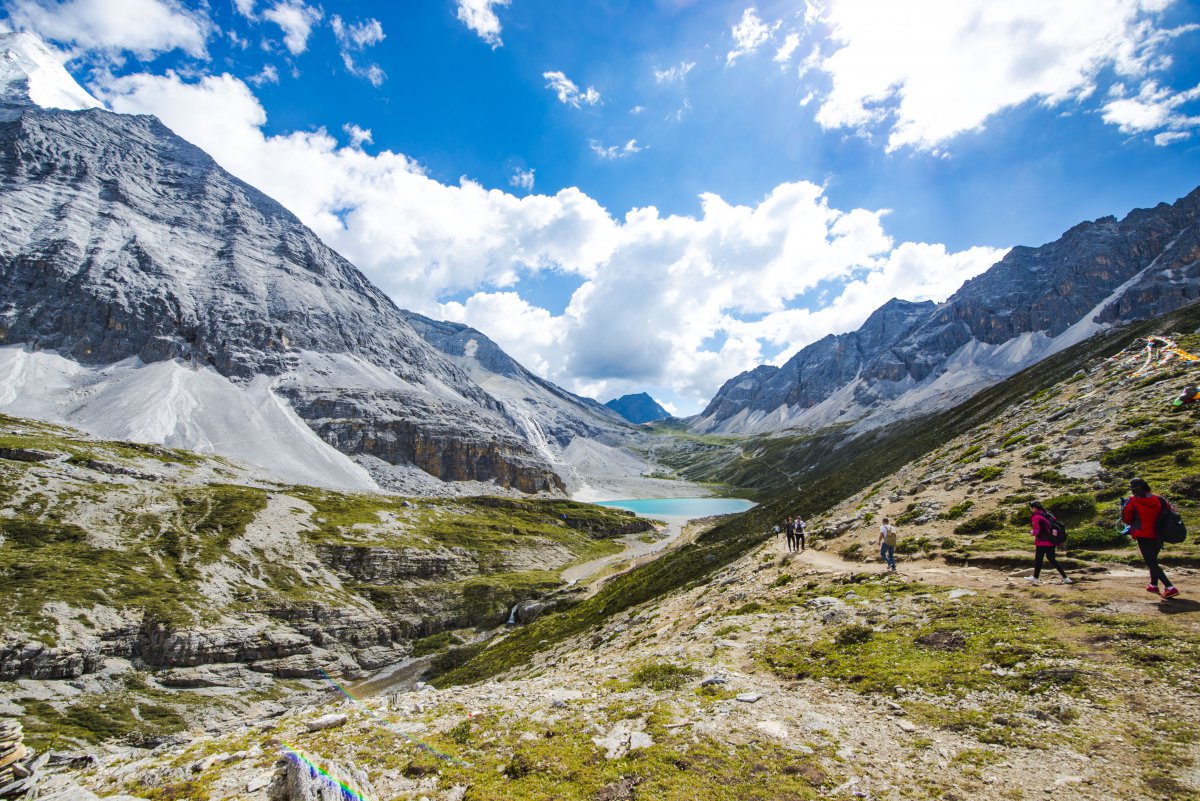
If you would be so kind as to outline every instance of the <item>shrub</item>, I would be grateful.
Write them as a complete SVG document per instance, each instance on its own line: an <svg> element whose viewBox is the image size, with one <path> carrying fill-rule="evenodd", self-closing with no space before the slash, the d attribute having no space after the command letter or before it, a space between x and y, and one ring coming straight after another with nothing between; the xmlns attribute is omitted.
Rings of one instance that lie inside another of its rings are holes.
<svg viewBox="0 0 1200 801"><path fill-rule="evenodd" d="M630 682L635 686L647 687L656 691L662 691L678 689L684 686L691 680L699 676L702 672L693 667L664 662L651 662L640 667L631 675Z"/></svg>
<svg viewBox="0 0 1200 801"><path fill-rule="evenodd" d="M1091 525L1078 529L1068 529L1068 547L1073 548L1097 548L1102 549L1119 547L1129 544L1129 538L1112 526Z"/></svg>
<svg viewBox="0 0 1200 801"><path fill-rule="evenodd" d="M1190 449L1191 445L1187 441L1168 438L1160 434L1153 434L1140 437L1110 451L1102 456L1101 461L1105 466L1115 466L1131 461L1146 459L1157 455Z"/></svg>
<svg viewBox="0 0 1200 801"><path fill-rule="evenodd" d="M1044 504L1048 510L1068 526L1075 525L1095 517L1097 512L1095 501L1091 496L1079 494L1064 494L1045 500Z"/></svg>
<svg viewBox="0 0 1200 801"><path fill-rule="evenodd" d="M902 554L911 554L920 551L928 551L933 549L933 544L924 536L900 538L896 547L896 552Z"/></svg>
<svg viewBox="0 0 1200 801"><path fill-rule="evenodd" d="M834 642L840 646L846 646L865 642L871 638L873 634L873 630L869 627L859 624L852 624L839 629L834 638Z"/></svg>
<svg viewBox="0 0 1200 801"><path fill-rule="evenodd" d="M850 560L861 558L862 552L862 547L861 543L853 543L840 550L839 554L843 559Z"/></svg>
<svg viewBox="0 0 1200 801"><path fill-rule="evenodd" d="M924 509L914 502L908 505L905 511L898 516L894 522L897 525L905 525L913 522L924 513Z"/></svg>
<svg viewBox="0 0 1200 801"><path fill-rule="evenodd" d="M1032 473L1029 477L1036 480L1051 484L1070 484L1072 480L1053 468L1048 468Z"/></svg>
<svg viewBox="0 0 1200 801"><path fill-rule="evenodd" d="M983 447L982 445L973 445L965 450L955 461L955 463L969 463L974 461L978 458L978 454L982 451Z"/></svg>
<svg viewBox="0 0 1200 801"><path fill-rule="evenodd" d="M938 517L943 520L952 520L961 518L974 506L974 502L970 500L965 500L952 506Z"/></svg>
<svg viewBox="0 0 1200 801"><path fill-rule="evenodd" d="M995 510L967 520L956 526L954 530L954 534L975 534L998 530L1004 528L1006 524L1005 515L1001 510Z"/></svg>
<svg viewBox="0 0 1200 801"><path fill-rule="evenodd" d="M999 465L997 466L988 466L980 468L972 474L971 479L977 481L992 481L1002 476L1005 470L1005 465Z"/></svg>
<svg viewBox="0 0 1200 801"><path fill-rule="evenodd" d="M1176 497L1192 500L1200 500L1200 474L1194 474L1182 477L1169 486L1171 491ZM1119 494L1124 494L1122 490Z"/></svg>

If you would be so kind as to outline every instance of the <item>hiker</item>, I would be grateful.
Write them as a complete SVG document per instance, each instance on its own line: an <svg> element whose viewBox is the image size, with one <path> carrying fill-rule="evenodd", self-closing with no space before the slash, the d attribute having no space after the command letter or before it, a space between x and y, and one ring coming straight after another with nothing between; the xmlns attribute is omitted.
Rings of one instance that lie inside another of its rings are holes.
<svg viewBox="0 0 1200 801"><path fill-rule="evenodd" d="M789 553L795 551L795 528L793 520L790 516L785 517L784 528L787 544L787 549Z"/></svg>
<svg viewBox="0 0 1200 801"><path fill-rule="evenodd" d="M1156 526L1160 512L1171 507L1164 499L1151 493L1149 485L1144 479L1134 478L1130 482L1131 497L1125 501L1122 512L1122 520L1131 526L1131 535L1137 543L1145 564L1149 571L1151 583L1146 587L1147 591L1168 598L1178 595L1179 591L1170 582L1158 561L1159 555L1163 544L1157 533ZM1161 581L1163 588L1160 592L1159 585Z"/></svg>
<svg viewBox="0 0 1200 801"><path fill-rule="evenodd" d="M1060 584L1069 584L1073 582L1058 563L1055 557L1055 550L1056 546L1052 538L1054 530L1051 522L1053 518L1040 501L1034 501L1030 503L1031 513L1031 533L1034 538L1035 550L1035 563L1033 575L1025 578L1033 585L1040 584L1040 574L1042 569L1043 561L1047 561L1061 576Z"/></svg>
<svg viewBox="0 0 1200 801"><path fill-rule="evenodd" d="M806 525L804 521L798 516L794 519L795 535L797 542L799 551L804 551L806 547L806 538L805 540Z"/></svg>
<svg viewBox="0 0 1200 801"><path fill-rule="evenodd" d="M886 562L889 572L896 572L895 553L897 542L897 532L895 527L889 524L889 518L883 518L880 529L879 544L881 558Z"/></svg>

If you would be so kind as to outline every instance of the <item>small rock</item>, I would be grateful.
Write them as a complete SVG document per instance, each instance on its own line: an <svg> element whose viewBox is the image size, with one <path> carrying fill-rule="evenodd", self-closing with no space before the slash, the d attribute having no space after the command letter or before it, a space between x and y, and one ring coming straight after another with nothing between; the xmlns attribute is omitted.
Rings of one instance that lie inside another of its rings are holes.
<svg viewBox="0 0 1200 801"><path fill-rule="evenodd" d="M306 726L309 731L314 732L337 727L344 725L348 722L348 715L333 713L322 717L307 723Z"/></svg>
<svg viewBox="0 0 1200 801"><path fill-rule="evenodd" d="M266 788L272 782L273 774L263 774L249 781L246 786L246 792L253 793Z"/></svg>
<svg viewBox="0 0 1200 801"><path fill-rule="evenodd" d="M917 727L908 720L900 719L896 721L896 725L903 731L907 733L911 733L917 731Z"/></svg>
<svg viewBox="0 0 1200 801"><path fill-rule="evenodd" d="M947 594L947 598L952 600L960 598L973 596L977 594L975 591L964 589L955 589Z"/></svg>
<svg viewBox="0 0 1200 801"><path fill-rule="evenodd" d="M744 692L746 693L741 693L736 696L736 700L740 702L754 704L762 698L762 693L752 692Z"/></svg>

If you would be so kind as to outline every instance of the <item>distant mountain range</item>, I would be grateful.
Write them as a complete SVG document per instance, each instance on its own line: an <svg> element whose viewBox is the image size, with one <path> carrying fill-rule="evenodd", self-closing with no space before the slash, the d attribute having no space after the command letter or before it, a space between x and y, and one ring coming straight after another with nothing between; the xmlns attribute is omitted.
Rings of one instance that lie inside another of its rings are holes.
<svg viewBox="0 0 1200 801"><path fill-rule="evenodd" d="M891 300L874 312L858 331L826 337L800 350L781 367L761 366L728 380L700 415L691 421L691 429L702 432L762 433L794 428L813 429L844 422L872 428L898 418L948 407L1050 355L1114 325L1158 316L1194 302L1200 295L1200 193L1200 188L1174 203L1136 210L1119 220L1111 216L1076 225L1057 240L1037 248L1016 247L989 270L966 283L944 303Z"/></svg>
<svg viewBox="0 0 1200 801"><path fill-rule="evenodd" d="M106 112L71 79L38 39L24 33L0 35L0 327L0 411L65 422L104 436L215 452L261 466L281 480L341 487L445 494L445 481L473 481L528 492L563 492L572 476L568 446L578 436L616 447L635 432L617 414L529 374L479 332L404 312L280 204L226 172L201 150L177 136L155 118Z"/></svg>
<svg viewBox="0 0 1200 801"><path fill-rule="evenodd" d="M627 421L637 424L652 422L668 418L670 414L647 393L639 393L637 394L630 394L608 401L604 405L618 414Z"/></svg>

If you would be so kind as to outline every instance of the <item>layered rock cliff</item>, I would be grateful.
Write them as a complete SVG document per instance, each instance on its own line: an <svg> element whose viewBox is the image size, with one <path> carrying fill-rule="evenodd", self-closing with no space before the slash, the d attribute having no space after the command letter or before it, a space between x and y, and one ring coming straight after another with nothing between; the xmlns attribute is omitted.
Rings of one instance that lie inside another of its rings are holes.
<svg viewBox="0 0 1200 801"><path fill-rule="evenodd" d="M1200 188L1176 202L1132 211L1122 219L1107 217L1077 225L1055 241L1037 248L1016 247L985 273L968 281L943 304L888 301L856 332L827 337L800 350L783 367L762 366L729 380L692 424L699 431L752 432L865 420L866 425L947 406L1113 324L1154 317L1178 309L1200 296Z"/></svg>

